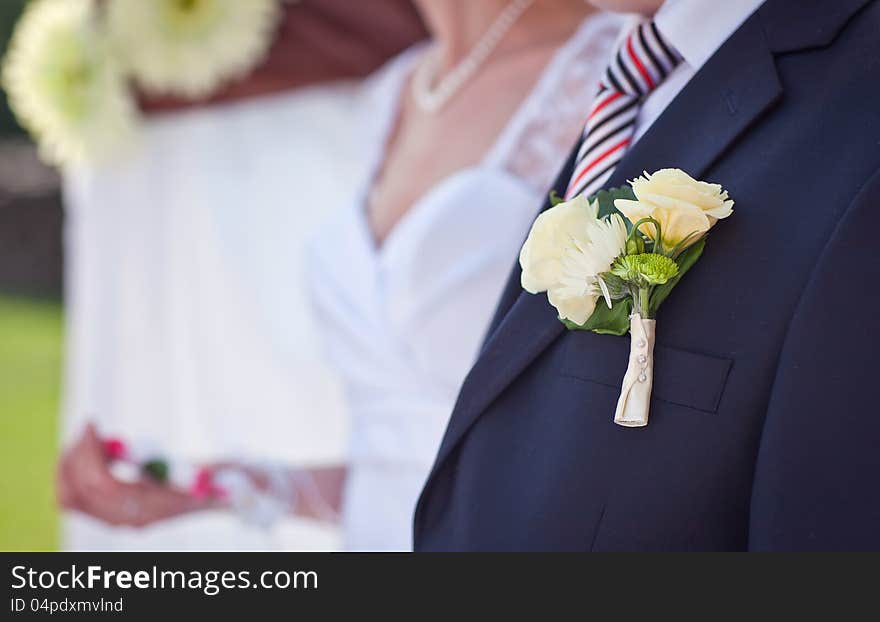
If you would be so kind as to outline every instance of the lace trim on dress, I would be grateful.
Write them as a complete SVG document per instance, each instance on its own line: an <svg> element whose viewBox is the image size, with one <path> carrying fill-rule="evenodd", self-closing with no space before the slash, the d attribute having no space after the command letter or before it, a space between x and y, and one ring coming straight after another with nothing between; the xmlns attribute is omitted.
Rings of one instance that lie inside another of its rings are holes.
<svg viewBox="0 0 880 622"><path fill-rule="evenodd" d="M544 72L540 81L516 117L511 122L496 146L495 162L502 168L542 193L551 185L570 150L580 135L590 106L596 94L599 79L608 61L608 55L619 35L625 19L611 14L596 14L586 18L580 28L558 52Z"/></svg>

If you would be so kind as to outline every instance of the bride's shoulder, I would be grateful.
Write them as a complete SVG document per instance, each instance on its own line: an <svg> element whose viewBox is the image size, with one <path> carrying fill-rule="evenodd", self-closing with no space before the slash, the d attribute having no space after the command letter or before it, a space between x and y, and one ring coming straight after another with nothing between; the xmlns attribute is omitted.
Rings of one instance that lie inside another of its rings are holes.
<svg viewBox="0 0 880 622"><path fill-rule="evenodd" d="M634 18L633 16L608 12L597 12L586 17L571 38L565 47L574 60L597 62L604 67L608 60L608 56L623 33L627 32Z"/></svg>
<svg viewBox="0 0 880 622"><path fill-rule="evenodd" d="M359 90L360 100L364 106L374 106L385 107L393 105L416 62L427 46L427 42L421 42L411 46L390 59L363 80Z"/></svg>
<svg viewBox="0 0 880 622"><path fill-rule="evenodd" d="M629 22L627 17L611 13L597 12L586 17L566 42L557 49L538 82L509 126L504 140L500 141L496 153L504 169L538 189L544 189L551 184L582 127L586 112L595 96L599 80L611 53L623 30Z"/></svg>
<svg viewBox="0 0 880 622"><path fill-rule="evenodd" d="M595 94L597 83L622 32L626 32L632 17L606 12L596 12L587 16L564 44L560 46L549 63L530 97L539 116L559 117L559 111L554 109L560 106L581 109L590 103Z"/></svg>

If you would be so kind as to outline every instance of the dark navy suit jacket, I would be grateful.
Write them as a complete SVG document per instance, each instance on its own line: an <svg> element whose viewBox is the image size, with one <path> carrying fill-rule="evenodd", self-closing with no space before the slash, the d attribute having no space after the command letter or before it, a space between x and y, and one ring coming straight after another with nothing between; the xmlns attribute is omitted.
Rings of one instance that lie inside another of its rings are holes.
<svg viewBox="0 0 880 622"><path fill-rule="evenodd" d="M620 185L644 171L677 166L699 178L722 183L736 202L734 215L712 230L702 259L676 288L658 315L654 389L649 426L637 429L619 427L611 422L628 356L628 338L565 331L545 297L523 293L515 269L480 357L465 382L414 518L416 550L655 550L880 549L880 0L769 0L728 39L628 153L607 185ZM555 186L561 194L570 175L571 159Z"/></svg>

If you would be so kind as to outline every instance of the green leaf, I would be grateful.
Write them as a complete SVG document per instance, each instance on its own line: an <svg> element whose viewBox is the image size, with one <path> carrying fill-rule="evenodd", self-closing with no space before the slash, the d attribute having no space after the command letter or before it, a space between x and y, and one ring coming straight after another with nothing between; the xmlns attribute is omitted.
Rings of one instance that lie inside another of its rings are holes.
<svg viewBox="0 0 880 622"><path fill-rule="evenodd" d="M635 196L632 189L629 185L599 191L590 201L598 201L598 213L600 218L611 214L620 213L613 204L616 199L626 199L635 200Z"/></svg>
<svg viewBox="0 0 880 622"><path fill-rule="evenodd" d="M631 294L630 289L625 281L614 273L609 271L599 275L605 283L612 300L618 300Z"/></svg>
<svg viewBox="0 0 880 622"><path fill-rule="evenodd" d="M145 474L156 482L163 483L167 482L169 474L169 468L167 463L161 460L156 459L147 461L143 466L142 469Z"/></svg>
<svg viewBox="0 0 880 622"><path fill-rule="evenodd" d="M652 294L649 302L650 312L650 317L656 317L657 311L662 303L668 296L687 271L695 264L700 257L705 247L705 237L683 251L676 260L679 268L678 275L666 282L665 284L655 287Z"/></svg>
<svg viewBox="0 0 880 622"><path fill-rule="evenodd" d="M579 325L567 320L562 320L563 324L570 330L589 330L599 334L606 334L620 336L627 334L630 324L629 317L632 311L633 302L631 297L614 302L610 310L603 300L599 300L593 313L583 325Z"/></svg>
<svg viewBox="0 0 880 622"><path fill-rule="evenodd" d="M559 195L555 189L552 189L549 195L549 202L551 207L554 207L559 204L565 202L564 198Z"/></svg>

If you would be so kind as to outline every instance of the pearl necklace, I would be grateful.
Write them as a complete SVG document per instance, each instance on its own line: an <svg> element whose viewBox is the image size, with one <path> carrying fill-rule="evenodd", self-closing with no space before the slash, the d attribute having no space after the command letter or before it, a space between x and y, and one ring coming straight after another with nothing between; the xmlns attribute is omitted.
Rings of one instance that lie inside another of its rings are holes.
<svg viewBox="0 0 880 622"><path fill-rule="evenodd" d="M435 84L438 68L438 56L432 49L412 77L411 86L414 102L425 112L434 114L444 107L448 102L474 75L482 66L507 33L534 0L512 0L499 15L470 51L445 77Z"/></svg>

